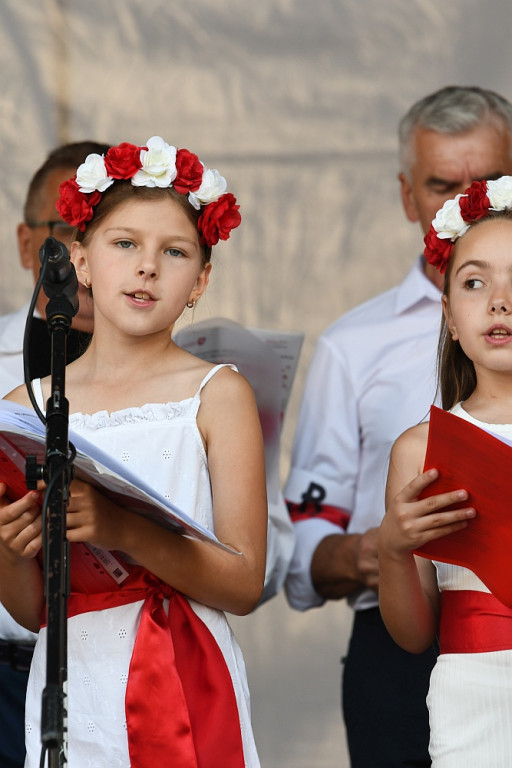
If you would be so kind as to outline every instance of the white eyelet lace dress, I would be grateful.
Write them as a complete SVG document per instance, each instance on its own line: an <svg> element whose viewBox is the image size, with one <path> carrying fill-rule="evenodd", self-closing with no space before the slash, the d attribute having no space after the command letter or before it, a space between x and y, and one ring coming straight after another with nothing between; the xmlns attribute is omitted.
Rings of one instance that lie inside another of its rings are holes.
<svg viewBox="0 0 512 768"><path fill-rule="evenodd" d="M73 768L130 768L125 710L125 698L131 657L141 618L143 599L126 605L78 614L68 619L68 764ZM207 458L196 421L202 389L223 365L214 367L204 379L194 397L178 402L163 404L147 404L110 413L104 411L90 415L75 413L70 416L70 428L127 466L200 524L213 531L213 509ZM259 768L259 762L251 728L249 698L245 667L241 652L224 613L190 600L189 604L212 634L221 651L230 674L236 698L243 746L243 759L247 768ZM39 633L29 680L26 711L27 768L39 768L41 698L46 682L46 628ZM154 717L163 730L173 716L172 710L163 712L155 700ZM33 383L41 408L43 403L40 381ZM224 768L216 760L204 768ZM156 768L165 768L163 760Z"/></svg>

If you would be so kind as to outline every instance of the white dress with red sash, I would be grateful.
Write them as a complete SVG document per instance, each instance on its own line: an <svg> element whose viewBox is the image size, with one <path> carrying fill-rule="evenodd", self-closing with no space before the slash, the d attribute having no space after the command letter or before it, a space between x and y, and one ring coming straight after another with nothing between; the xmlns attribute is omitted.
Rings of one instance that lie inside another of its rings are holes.
<svg viewBox="0 0 512 768"><path fill-rule="evenodd" d="M176 768L260 768L251 726L248 689L243 657L224 613L189 600L136 565L126 564L131 572L121 588L107 593L85 594L73 587L73 567L68 624L68 763L73 768L154 768L167 765ZM221 366L215 366L205 378L195 396L177 403L149 404L111 413L71 414L69 427L126 465L202 525L213 531L213 511L207 459L196 421L202 389ZM39 767L41 696L46 683L46 630L42 627L36 647L27 692L26 718L27 768ZM33 383L42 407L40 382Z"/></svg>
<svg viewBox="0 0 512 768"><path fill-rule="evenodd" d="M494 598L479 578L469 569L450 564L435 562L438 584L441 594L440 654L432 673L427 701L430 715L431 734L430 747L433 768L510 768L512 764L512 610ZM512 439L512 425L491 425L482 423L472 417L459 404L451 410L456 415L508 439ZM512 497L511 493L511 526L512 522Z"/></svg>

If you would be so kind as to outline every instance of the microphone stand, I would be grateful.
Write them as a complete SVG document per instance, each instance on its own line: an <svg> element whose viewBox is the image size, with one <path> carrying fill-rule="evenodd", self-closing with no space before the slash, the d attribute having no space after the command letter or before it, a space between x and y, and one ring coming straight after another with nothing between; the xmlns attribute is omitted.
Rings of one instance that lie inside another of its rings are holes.
<svg viewBox="0 0 512 768"><path fill-rule="evenodd" d="M46 684L42 697L41 737L43 750L47 752L49 768L60 768L67 764L66 722L67 718L66 686L67 682L67 603L69 592L69 543L66 538L66 513L74 452L68 444L68 425L69 405L65 395L66 344L73 317L78 310L78 284L75 271L64 245L53 238L47 238L40 251L41 273L50 266L50 277L43 281L43 288L49 299L46 310L48 328L51 335L51 393L46 405L46 465L40 467L27 457L27 487L34 487L38 478L44 478L47 488L43 509L43 547L45 592L47 608L47 651Z"/></svg>

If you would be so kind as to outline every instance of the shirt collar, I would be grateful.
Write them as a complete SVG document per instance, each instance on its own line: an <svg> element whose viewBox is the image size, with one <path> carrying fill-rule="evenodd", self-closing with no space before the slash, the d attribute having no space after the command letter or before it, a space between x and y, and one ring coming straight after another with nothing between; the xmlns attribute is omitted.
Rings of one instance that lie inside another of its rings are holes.
<svg viewBox="0 0 512 768"><path fill-rule="evenodd" d="M415 262L403 281L398 287L395 310L397 315L405 312L423 300L432 301L440 304L441 296L441 291L426 276L424 270L424 258L421 254Z"/></svg>
<svg viewBox="0 0 512 768"><path fill-rule="evenodd" d="M0 354L17 354L22 353L26 320L29 308L29 302L20 309L4 316L0 320ZM41 318L37 308L34 313L34 318Z"/></svg>

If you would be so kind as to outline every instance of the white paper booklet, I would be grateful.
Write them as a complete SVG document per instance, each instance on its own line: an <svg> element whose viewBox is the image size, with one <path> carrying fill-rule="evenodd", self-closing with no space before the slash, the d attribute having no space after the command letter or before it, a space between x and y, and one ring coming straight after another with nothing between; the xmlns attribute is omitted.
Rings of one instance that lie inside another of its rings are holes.
<svg viewBox="0 0 512 768"><path fill-rule="evenodd" d="M143 515L178 533L211 543L231 552L236 552L232 548L219 542L213 533L196 522L119 462L87 440L69 429L69 440L76 448L77 453L74 463L74 476L86 481L97 487L120 506ZM20 489L25 480L25 455L36 455L39 464L45 464L46 438L45 427L40 421L35 412L10 401L0 400L0 479L13 489Z"/></svg>
<svg viewBox="0 0 512 768"><path fill-rule="evenodd" d="M265 449L268 499L275 502L279 496L279 457L281 428L292 387L304 338L304 334L258 329L248 329L241 325L225 318L214 318L189 325L175 333L174 339L182 348L212 363L233 363L248 380L254 391L262 427Z"/></svg>

